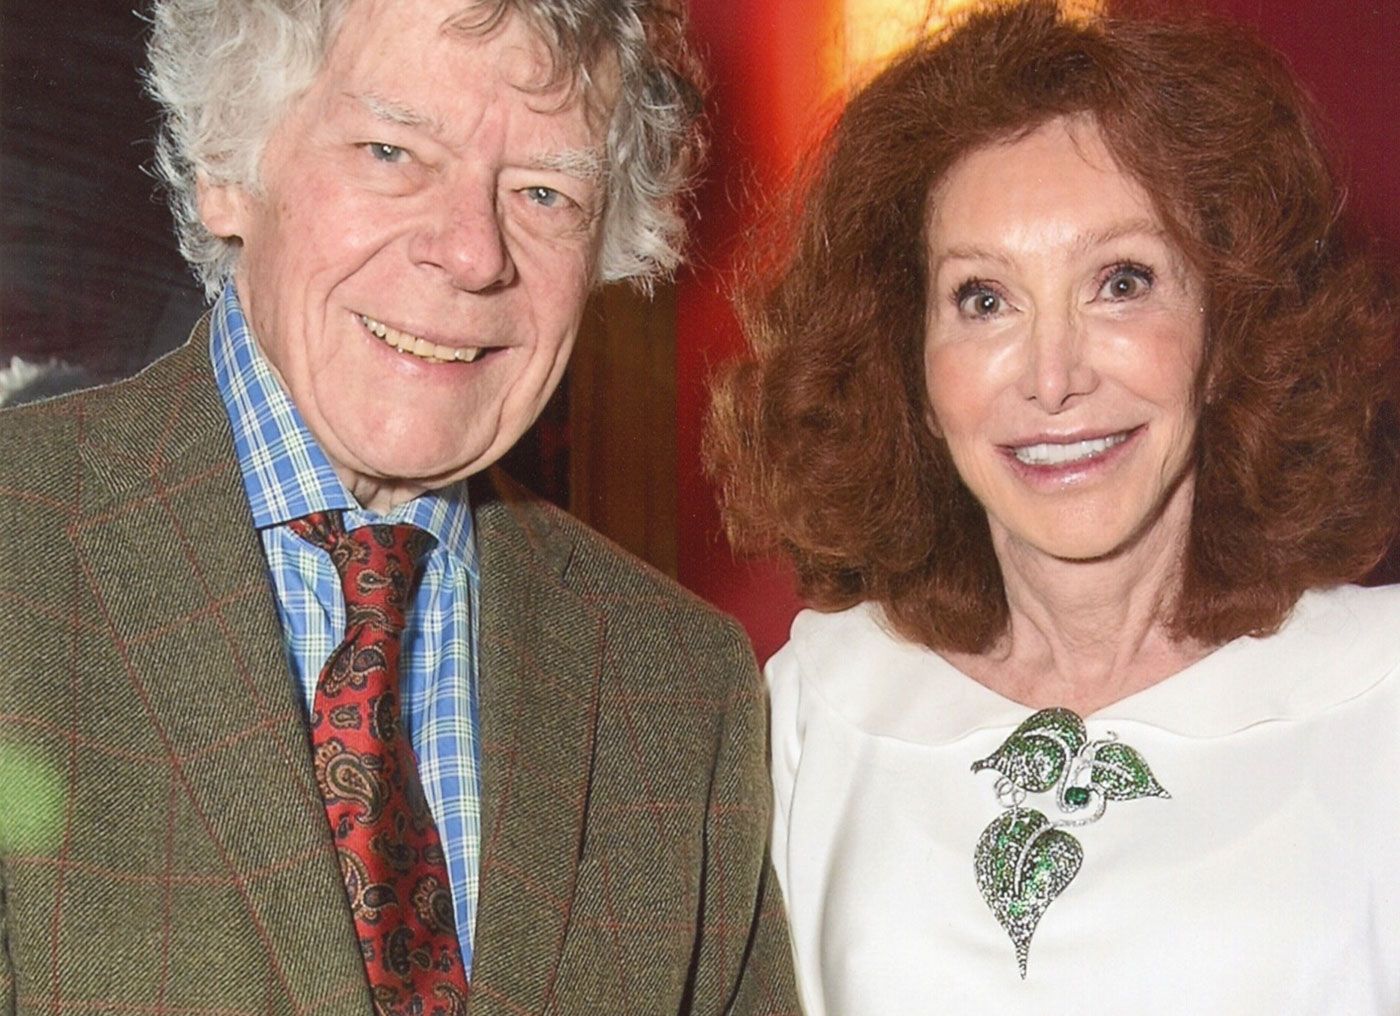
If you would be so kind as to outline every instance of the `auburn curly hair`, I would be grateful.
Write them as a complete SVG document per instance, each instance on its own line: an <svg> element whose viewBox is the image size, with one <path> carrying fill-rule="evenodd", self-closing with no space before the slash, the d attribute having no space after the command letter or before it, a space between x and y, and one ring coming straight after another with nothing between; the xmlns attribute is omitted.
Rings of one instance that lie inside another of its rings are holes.
<svg viewBox="0 0 1400 1016"><path fill-rule="evenodd" d="M719 378L706 436L706 464L721 486L726 525L734 545L747 550L780 549L793 559L806 602L827 611L876 600L902 635L936 649L983 652L1007 629L1008 608L985 512L960 480L944 444L929 431L923 361L929 195L959 158L982 146L1016 139L1059 117L1088 116L1117 160L1151 195L1173 241L1205 282L1207 338L1199 385L1194 501L1179 595L1167 623L1173 636L1213 644L1277 629L1303 591L1361 577L1382 557L1396 527L1400 490L1395 289L1365 248L1339 225L1342 198L1314 124L1312 104L1277 55L1242 28L1198 17L1185 19L1116 8L1100 21L1071 20L1044 0L971 14L904 55L851 99L825 140L809 177L755 264L756 281L739 299L751 353Z"/></svg>

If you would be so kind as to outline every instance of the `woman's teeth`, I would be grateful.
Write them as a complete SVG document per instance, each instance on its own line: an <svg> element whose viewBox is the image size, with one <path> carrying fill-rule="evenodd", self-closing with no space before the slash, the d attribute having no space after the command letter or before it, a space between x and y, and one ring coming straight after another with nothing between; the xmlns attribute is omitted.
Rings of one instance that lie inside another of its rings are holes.
<svg viewBox="0 0 1400 1016"><path fill-rule="evenodd" d="M413 335L399 331L364 315L359 315L361 322L369 332L397 350L434 362L460 361L470 363L478 357L481 351L479 347L459 348L443 346Z"/></svg>
<svg viewBox="0 0 1400 1016"><path fill-rule="evenodd" d="M1013 452L1018 461L1032 466L1056 465L1088 459L1098 456L1128 439L1128 431L1101 438L1070 443L1044 443L1014 447Z"/></svg>

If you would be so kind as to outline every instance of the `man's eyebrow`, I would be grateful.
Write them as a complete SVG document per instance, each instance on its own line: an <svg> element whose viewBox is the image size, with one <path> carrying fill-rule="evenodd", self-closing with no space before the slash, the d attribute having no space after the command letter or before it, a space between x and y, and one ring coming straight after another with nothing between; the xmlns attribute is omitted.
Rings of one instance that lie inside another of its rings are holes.
<svg viewBox="0 0 1400 1016"><path fill-rule="evenodd" d="M434 117L417 111L402 103L373 92L361 93L347 93L350 99L367 110L377 119L400 126L425 130L441 139L446 132L441 122ZM561 172L589 182L598 182L606 176L607 160L597 148L578 148L539 156L530 160L529 168Z"/></svg>
<svg viewBox="0 0 1400 1016"><path fill-rule="evenodd" d="M365 93L347 93L352 100L367 110L377 119L400 126L416 129L424 129L440 138L445 132L440 121L433 117L419 112L404 104L373 92Z"/></svg>
<svg viewBox="0 0 1400 1016"><path fill-rule="evenodd" d="M590 182L600 182L606 175L607 164L604 156L596 148L578 148L539 156L529 161L529 168L560 172L573 177Z"/></svg>

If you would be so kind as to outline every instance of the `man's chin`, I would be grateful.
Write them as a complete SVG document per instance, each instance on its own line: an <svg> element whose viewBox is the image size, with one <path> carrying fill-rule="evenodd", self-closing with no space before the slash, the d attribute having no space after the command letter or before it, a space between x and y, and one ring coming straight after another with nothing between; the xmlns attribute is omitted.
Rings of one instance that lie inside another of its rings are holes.
<svg viewBox="0 0 1400 1016"><path fill-rule="evenodd" d="M362 506L383 512L426 492L446 487L491 465L499 457L482 455L467 459L462 455L425 455L422 446L415 448L404 448L399 456L392 455L392 449L376 448L373 460L358 461L352 466L343 465L332 456L331 463L341 481Z"/></svg>

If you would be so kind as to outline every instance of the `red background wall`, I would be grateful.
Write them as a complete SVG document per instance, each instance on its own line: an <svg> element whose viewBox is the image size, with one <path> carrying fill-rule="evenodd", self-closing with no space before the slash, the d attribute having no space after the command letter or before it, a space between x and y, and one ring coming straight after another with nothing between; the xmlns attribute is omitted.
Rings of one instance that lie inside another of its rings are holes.
<svg viewBox="0 0 1400 1016"><path fill-rule="evenodd" d="M715 145L707 183L701 194L695 265L680 281L678 327L678 565L682 582L743 621L762 660L781 644L798 605L789 575L779 563L736 560L721 535L713 496L698 463L707 381L715 366L738 351L741 341L725 299L747 218L763 195L781 185L808 132L821 119L822 69L817 54L836 30L835 13L813 14L839 5L815 0L689 0L694 33L711 75L709 117ZM1400 251L1400 71L1400 6L1393 0L1200 0L1199 6L1247 22L1284 53L1321 104L1350 185L1352 207L1393 257Z"/></svg>

